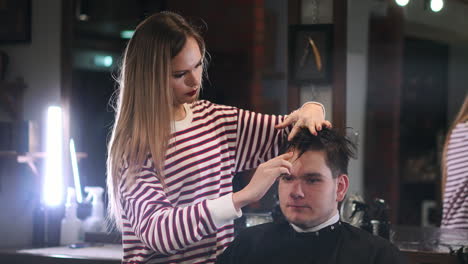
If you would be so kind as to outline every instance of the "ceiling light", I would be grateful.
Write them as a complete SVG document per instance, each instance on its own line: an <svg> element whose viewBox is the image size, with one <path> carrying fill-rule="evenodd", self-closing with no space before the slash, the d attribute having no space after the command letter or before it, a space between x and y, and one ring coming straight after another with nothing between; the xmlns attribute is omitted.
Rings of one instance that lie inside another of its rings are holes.
<svg viewBox="0 0 468 264"><path fill-rule="evenodd" d="M94 58L94 62L95 66L102 67L108 67L112 66L113 62L113 60L112 56L106 55L95 55Z"/></svg>
<svg viewBox="0 0 468 264"><path fill-rule="evenodd" d="M395 1L398 5L403 7L407 5L409 2L409 0L395 0Z"/></svg>
<svg viewBox="0 0 468 264"><path fill-rule="evenodd" d="M120 32L120 34L121 38L125 39L129 39L133 36L134 32L134 30L124 30Z"/></svg>
<svg viewBox="0 0 468 264"><path fill-rule="evenodd" d="M437 12L441 11L444 5L444 4L443 0L431 0L430 3L430 7L433 12Z"/></svg>

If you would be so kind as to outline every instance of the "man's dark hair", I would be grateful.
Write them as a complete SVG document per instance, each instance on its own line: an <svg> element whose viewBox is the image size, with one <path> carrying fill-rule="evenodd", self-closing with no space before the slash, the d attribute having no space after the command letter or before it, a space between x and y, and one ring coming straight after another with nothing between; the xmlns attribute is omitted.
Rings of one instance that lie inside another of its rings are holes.
<svg viewBox="0 0 468 264"><path fill-rule="evenodd" d="M291 141L285 143L283 147L284 152L295 150L299 151L298 156L299 157L307 151L323 151L325 154L325 161L332 173L333 178L337 177L341 174L348 174L348 164L350 158L355 158L355 154L356 146L348 138L337 131L337 130L325 128L318 132L317 136L311 134L307 128L302 128Z"/></svg>

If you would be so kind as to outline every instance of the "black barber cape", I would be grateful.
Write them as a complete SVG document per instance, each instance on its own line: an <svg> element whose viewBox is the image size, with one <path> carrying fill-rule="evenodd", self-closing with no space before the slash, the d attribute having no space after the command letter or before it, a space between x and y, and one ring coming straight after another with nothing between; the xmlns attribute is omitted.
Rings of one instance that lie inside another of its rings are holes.
<svg viewBox="0 0 468 264"><path fill-rule="evenodd" d="M269 223L256 226L243 230L226 250L218 258L216 264L258 264L262 263L275 264L307 264L327 264L331 263L344 264L354 263L365 264L393 264L406 263L397 248L388 241L380 237L374 236L368 232L339 221L316 232L298 233L287 222L279 224Z"/></svg>

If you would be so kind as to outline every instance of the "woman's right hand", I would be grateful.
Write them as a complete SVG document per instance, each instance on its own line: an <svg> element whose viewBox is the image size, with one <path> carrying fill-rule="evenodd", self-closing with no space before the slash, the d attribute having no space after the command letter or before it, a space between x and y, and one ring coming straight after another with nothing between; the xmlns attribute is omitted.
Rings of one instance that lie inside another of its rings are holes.
<svg viewBox="0 0 468 264"><path fill-rule="evenodd" d="M240 209L246 205L259 200L263 197L279 176L285 174L289 174L292 167L290 160L293 156L293 152L288 152L259 165L254 174L248 185L241 190L233 194L232 198L236 210Z"/></svg>

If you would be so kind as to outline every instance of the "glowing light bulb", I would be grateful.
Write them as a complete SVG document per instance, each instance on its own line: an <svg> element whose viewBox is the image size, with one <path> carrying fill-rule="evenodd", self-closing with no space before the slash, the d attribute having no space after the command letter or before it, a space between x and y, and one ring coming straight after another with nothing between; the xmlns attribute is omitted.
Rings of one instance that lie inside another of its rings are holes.
<svg viewBox="0 0 468 264"><path fill-rule="evenodd" d="M76 195L76 199L78 203L82 203L83 199L81 190L81 186L79 174L77 159L76 151L74 141L73 139L70 139L70 144L69 142L70 150L71 160L73 176L74 180L75 189Z"/></svg>
<svg viewBox="0 0 468 264"><path fill-rule="evenodd" d="M112 56L106 55L98 55L94 56L94 64L99 67L108 67L112 66L113 62L113 60Z"/></svg>
<svg viewBox="0 0 468 264"><path fill-rule="evenodd" d="M430 5L430 7L433 12L437 12L441 11L444 5L444 4L443 0L431 0Z"/></svg>
<svg viewBox="0 0 468 264"><path fill-rule="evenodd" d="M129 39L133 36L134 32L134 30L124 30L120 32L120 34L121 38L125 39Z"/></svg>
<svg viewBox="0 0 468 264"><path fill-rule="evenodd" d="M403 7L407 5L409 2L409 0L395 0L395 1L398 5Z"/></svg>
<svg viewBox="0 0 468 264"><path fill-rule="evenodd" d="M60 107L56 106L52 106L48 108L47 117L46 146L45 170L43 192L43 200L47 206L57 206L62 203L63 189L62 153L62 111Z"/></svg>

